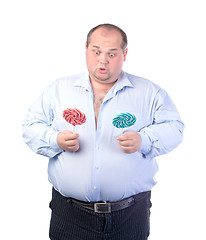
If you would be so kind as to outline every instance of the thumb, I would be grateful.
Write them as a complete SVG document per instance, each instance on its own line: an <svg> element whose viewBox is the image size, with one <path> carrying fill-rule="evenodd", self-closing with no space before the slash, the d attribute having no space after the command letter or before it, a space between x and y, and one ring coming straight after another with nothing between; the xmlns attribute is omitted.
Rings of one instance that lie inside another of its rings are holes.
<svg viewBox="0 0 206 240"><path fill-rule="evenodd" d="M124 134L118 137L117 138L118 141L122 141L127 139L128 137L127 138L127 133Z"/></svg>

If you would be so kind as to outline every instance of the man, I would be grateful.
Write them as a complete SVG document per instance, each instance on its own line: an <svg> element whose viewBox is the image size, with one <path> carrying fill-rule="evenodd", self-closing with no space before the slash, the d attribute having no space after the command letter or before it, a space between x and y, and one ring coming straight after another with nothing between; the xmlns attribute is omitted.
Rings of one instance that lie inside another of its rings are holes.
<svg viewBox="0 0 206 240"><path fill-rule="evenodd" d="M155 157L170 152L182 141L182 137L184 125L181 120L177 110L167 93L155 84L145 79L123 72L122 67L127 55L127 35L119 28L110 24L103 24L92 29L87 36L86 49L86 56L88 73L72 76L57 80L46 89L38 100L30 107L23 124L23 136L25 141L36 153L41 154L50 158L48 169L49 180L53 186L53 195L50 205L52 212L50 227L50 236L51 240L68 239L99 239L124 240L135 239L142 240L148 238L150 231L150 209L151 205L150 198L152 187L156 184L155 175L158 169ZM86 122L74 128L62 116L64 110L70 108L77 108L86 115ZM112 123L114 118L122 113L128 113L134 116L136 120L134 124L124 129L123 134L121 128L116 128Z"/></svg>

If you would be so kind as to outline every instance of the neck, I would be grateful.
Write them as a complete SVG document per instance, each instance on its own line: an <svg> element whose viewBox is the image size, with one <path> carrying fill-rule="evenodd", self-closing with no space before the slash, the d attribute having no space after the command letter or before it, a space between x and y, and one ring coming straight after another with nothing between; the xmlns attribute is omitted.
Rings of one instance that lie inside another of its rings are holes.
<svg viewBox="0 0 206 240"><path fill-rule="evenodd" d="M110 83L102 83L95 80L92 80L91 76L90 79L90 80L93 90L97 89L100 90L107 92L113 87L116 82L117 81Z"/></svg>

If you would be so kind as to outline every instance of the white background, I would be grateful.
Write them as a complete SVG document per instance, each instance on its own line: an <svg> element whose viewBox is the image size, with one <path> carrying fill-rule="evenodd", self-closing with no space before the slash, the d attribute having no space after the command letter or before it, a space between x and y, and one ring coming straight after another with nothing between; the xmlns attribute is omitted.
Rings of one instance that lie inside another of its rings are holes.
<svg viewBox="0 0 206 240"><path fill-rule="evenodd" d="M141 0L114 1L80 0L75 1L57 0L22 0L16 1L9 0L0 2L0 99L1 125L0 193L0 239L16 239L27 240L48 239L48 233L50 217L50 210L48 206L51 196L51 186L47 180L47 158L36 155L24 144L21 135L21 123L30 104L38 97L45 87L57 78L81 72L86 70L84 45L88 31L98 24L107 22L115 24L122 28L127 33L129 41L129 50L127 60L124 66L125 71L147 78L158 84L169 93L176 105L186 126L184 140L182 144L175 150L167 155L159 157L160 170L158 176L158 185L153 189L152 200L151 231L150 240L206 239L205 226L206 207L205 150L205 112L206 46L206 38L205 34L206 26L206 9L204 1L198 0Z"/></svg>

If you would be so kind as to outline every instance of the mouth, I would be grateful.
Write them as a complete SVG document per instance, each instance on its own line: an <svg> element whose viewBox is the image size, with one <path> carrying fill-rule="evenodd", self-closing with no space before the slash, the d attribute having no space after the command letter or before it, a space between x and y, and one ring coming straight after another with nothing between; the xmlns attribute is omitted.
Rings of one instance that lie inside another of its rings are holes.
<svg viewBox="0 0 206 240"><path fill-rule="evenodd" d="M103 74L107 73L107 69L105 68L98 68L99 72Z"/></svg>

